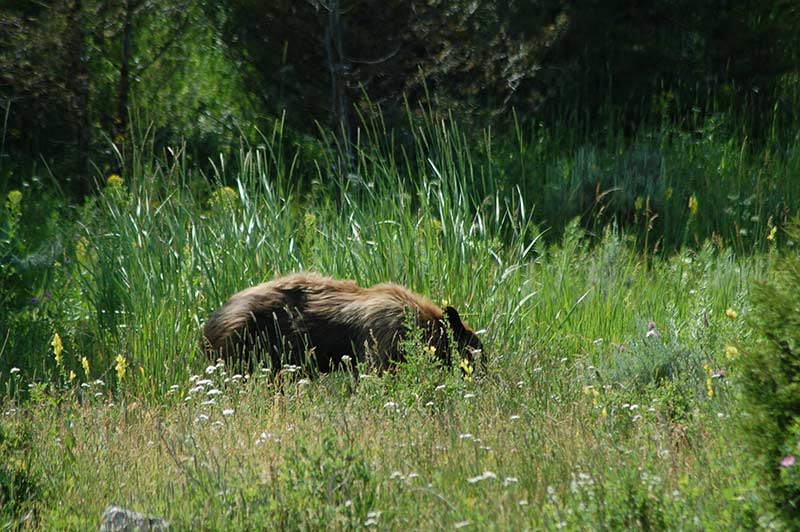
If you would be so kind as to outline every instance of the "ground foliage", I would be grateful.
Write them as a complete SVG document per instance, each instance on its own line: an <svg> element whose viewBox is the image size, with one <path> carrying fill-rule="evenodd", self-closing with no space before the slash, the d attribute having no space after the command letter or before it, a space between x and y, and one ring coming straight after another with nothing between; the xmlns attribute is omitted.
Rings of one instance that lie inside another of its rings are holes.
<svg viewBox="0 0 800 532"><path fill-rule="evenodd" d="M109 176L102 191L74 212L59 210L57 195L34 202L27 188L6 198L3 227L3 343L0 360L3 397L0 445L8 459L0 472L5 522L32 528L84 529L95 526L104 507L112 502L169 518L177 527L310 529L319 528L462 526L551 529L753 528L789 526L782 501L791 501L795 437L791 424L777 423L771 445L744 446L737 443L764 434L747 422L751 412L777 420L792 412L757 391L765 375L781 379L792 366L772 359L771 350L747 350L768 332L793 334L786 266L772 269L774 262L793 264L795 235L776 216L761 218L745 239L740 211L730 211L730 236L704 232L703 209L716 209L711 189L686 190L671 182L683 213L680 248L668 253L647 244L666 239L645 223L637 233L598 219L593 232L577 217L549 238L522 189L498 187L461 136L456 123L431 123L414 138L424 156L397 165L381 143L361 146L351 174L324 173L307 188L292 173L306 167L286 158L278 127L263 148L243 149L233 172L222 159L213 182L199 187L181 153L152 156L143 147L127 177ZM456 304L467 322L485 330L486 366L443 368L411 337L407 364L383 376L362 364L357 382L348 371L326 376L294 366L241 376L201 356L197 338L204 319L234 291L284 272L311 269L369 284L389 280L400 282L442 304ZM750 287L764 279L778 291L751 299ZM43 211L51 221L36 232L22 221ZM341 160L323 151L316 167L323 173ZM765 206L752 199L748 207L765 217Z"/></svg>
<svg viewBox="0 0 800 532"><path fill-rule="evenodd" d="M797 69L798 10L793 2L741 2L699 6L681 1L625 2L386 2L378 11L370 2L84 1L0 4L0 179L0 525L12 528L81 530L94 527L110 502L169 518L178 529L460 528L537 529L793 529L798 486L797 367L797 216L800 200ZM363 285L392 280L459 310L469 324L486 331L484 363L443 369L412 335L402 367L379 376L362 360L357 381L349 371L321 376L311 368L285 367L242 375L202 357L197 340L205 318L235 291L282 273L307 269L353 279Z"/></svg>

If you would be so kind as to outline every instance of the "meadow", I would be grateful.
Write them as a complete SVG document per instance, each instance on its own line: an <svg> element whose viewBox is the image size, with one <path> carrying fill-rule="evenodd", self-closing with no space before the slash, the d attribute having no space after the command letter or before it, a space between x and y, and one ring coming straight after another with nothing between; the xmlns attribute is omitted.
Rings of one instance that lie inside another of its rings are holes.
<svg viewBox="0 0 800 532"><path fill-rule="evenodd" d="M92 529L111 503L167 518L177 530L447 529L516 530L741 530L788 528L747 442L743 354L758 342L752 286L776 281L775 265L796 255L790 222L800 203L800 154L794 129L753 141L722 118L697 125L665 125L629 138L613 132L593 138L534 124L497 139L486 130L474 141L449 117L424 117L399 136L377 125L365 132L349 159L327 145L295 146L285 140L280 122L256 145L243 145L236 156L213 160L214 175L198 175L179 146L158 152L145 129L123 175L102 176L102 190L79 206L66 205L46 175L4 197L3 269L0 425L0 525L13 529ZM485 358L466 370L440 367L411 341L408 360L397 371L379 375L364 365L358 382L347 372L319 375L311 369L290 367L243 375L201 356L198 333L206 317L236 291L280 274L312 269L363 284L394 281L458 309L468 324L484 332Z"/></svg>

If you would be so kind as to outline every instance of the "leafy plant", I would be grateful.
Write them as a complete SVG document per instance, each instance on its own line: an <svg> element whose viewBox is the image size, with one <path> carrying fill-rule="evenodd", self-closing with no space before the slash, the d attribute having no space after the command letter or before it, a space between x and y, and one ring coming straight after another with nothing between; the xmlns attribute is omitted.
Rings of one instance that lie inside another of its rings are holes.
<svg viewBox="0 0 800 532"><path fill-rule="evenodd" d="M29 426L14 426L2 421L0 425L0 455L4 456L0 467L0 527L14 529L29 526L35 522L35 513L36 507L43 495L42 487L37 477L31 455L32 441L32 433Z"/></svg>
<svg viewBox="0 0 800 532"><path fill-rule="evenodd" d="M744 346L738 357L737 369L742 390L742 402L744 434L749 442L752 456L774 497L774 505L780 512L789 528L800 527L800 424L800 312L800 255L792 249L776 261L772 279L756 283L752 294L753 306L749 321L755 333L751 342ZM800 237L800 226L794 224L788 232L792 241L797 242Z"/></svg>

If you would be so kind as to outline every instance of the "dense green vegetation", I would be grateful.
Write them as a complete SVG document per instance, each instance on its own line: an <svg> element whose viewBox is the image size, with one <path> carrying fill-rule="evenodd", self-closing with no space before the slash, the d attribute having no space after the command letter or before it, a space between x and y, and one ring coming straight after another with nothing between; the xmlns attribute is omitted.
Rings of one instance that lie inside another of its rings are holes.
<svg viewBox="0 0 800 532"><path fill-rule="evenodd" d="M700 6L680 0L629 3L388 1L379 9L364 1L293 2L87 0L0 4L0 527L12 529L95 529L105 506L113 503L169 519L176 529L354 529L712 530L795 529L800 488L800 408L798 404L800 145L798 42L800 11L792 2L742 2ZM278 274L311 269L367 285L392 280L457 309L487 345L480 365L443 368L411 337L402 366L381 376L361 362L360 377L285 366L242 375L202 356L198 346L202 324L232 293Z"/></svg>
<svg viewBox="0 0 800 532"><path fill-rule="evenodd" d="M777 225L778 216L754 222L746 208L766 216L765 196L724 215L730 198L709 187L690 189L681 179L669 180L681 225L679 253L652 252L666 237L647 225L647 200L630 210L643 219L624 231L595 212L597 233L587 232L577 217L551 238L533 221L538 205L525 199L528 192L489 177L503 160L485 142L473 151L454 123L429 123L417 132L415 158L401 162L369 140L357 152L354 174L340 181L320 175L304 190L293 172L312 165L285 157L278 128L261 148L243 149L231 176L223 159L205 191L196 189L180 154L159 159L143 149L129 178L109 177L103 191L72 214L39 211L26 192L6 199L6 246L29 258L4 268L4 342L2 354L3 399L4 519L37 527L82 529L93 524L110 501L168 516L178 527L253 528L357 527L373 522L390 528L471 525L502 528L749 528L781 524L772 496L750 460L757 455L770 475L797 442L791 432L759 456L737 442L743 438L738 355L754 336L745 320L755 311L748 295L752 282L771 279L781 244L795 241ZM487 329L488 367L464 381L460 369L441 370L419 353L396 373L378 377L365 367L357 384L346 374L322 375L287 369L277 377L235 376L209 364L198 352L198 332L205 317L235 291L281 272L315 269L368 284L393 278L437 300L455 303L470 324ZM766 172L763 155L733 158L731 176ZM725 223L730 232L700 240L705 223ZM28 235L46 234L48 246L26 251ZM50 220L33 234L27 215ZM751 383L785 382L762 373ZM566 168L573 161L552 157L551 166ZM522 141L518 154L535 153L535 146ZM316 161L320 172L335 162L322 158ZM769 368L766 353L751 367ZM778 286L789 301L798 293ZM776 414L767 402L758 412ZM797 186L788 174L783 187Z"/></svg>
<svg viewBox="0 0 800 532"><path fill-rule="evenodd" d="M723 114L738 140L760 141L796 122L800 7L784 0L695 3L688 0L650 0L633 5L621 0L577 4L563 0L447 0L387 0L379 4L363 0L276 0L269 2L234 0L42 0L8 0L0 3L0 114L2 122L0 177L15 189L35 176L55 181L70 196L80 198L103 186L97 175L130 171L139 129L151 128L158 150L183 145L194 170L209 170L207 160L235 148L242 136L253 144L285 113L291 144L308 145L321 129L333 131L342 148L355 141L372 120L381 120L390 128L406 129L405 102L425 106L444 116L451 112L473 130L489 125L499 132L512 133L515 110L524 129L540 122L550 128L567 127L576 142L586 142L586 136L631 135L644 125L658 129L666 117L689 134Z"/></svg>

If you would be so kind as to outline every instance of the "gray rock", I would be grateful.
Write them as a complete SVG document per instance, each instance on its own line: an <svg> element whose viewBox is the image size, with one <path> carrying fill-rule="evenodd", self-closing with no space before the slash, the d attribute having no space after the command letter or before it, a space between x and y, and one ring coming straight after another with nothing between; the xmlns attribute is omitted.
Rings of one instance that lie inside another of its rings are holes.
<svg viewBox="0 0 800 532"><path fill-rule="evenodd" d="M169 529L169 523L165 520L160 518L152 517L113 505L109 505L105 510L103 514L100 526L100 532L136 532L165 531Z"/></svg>

